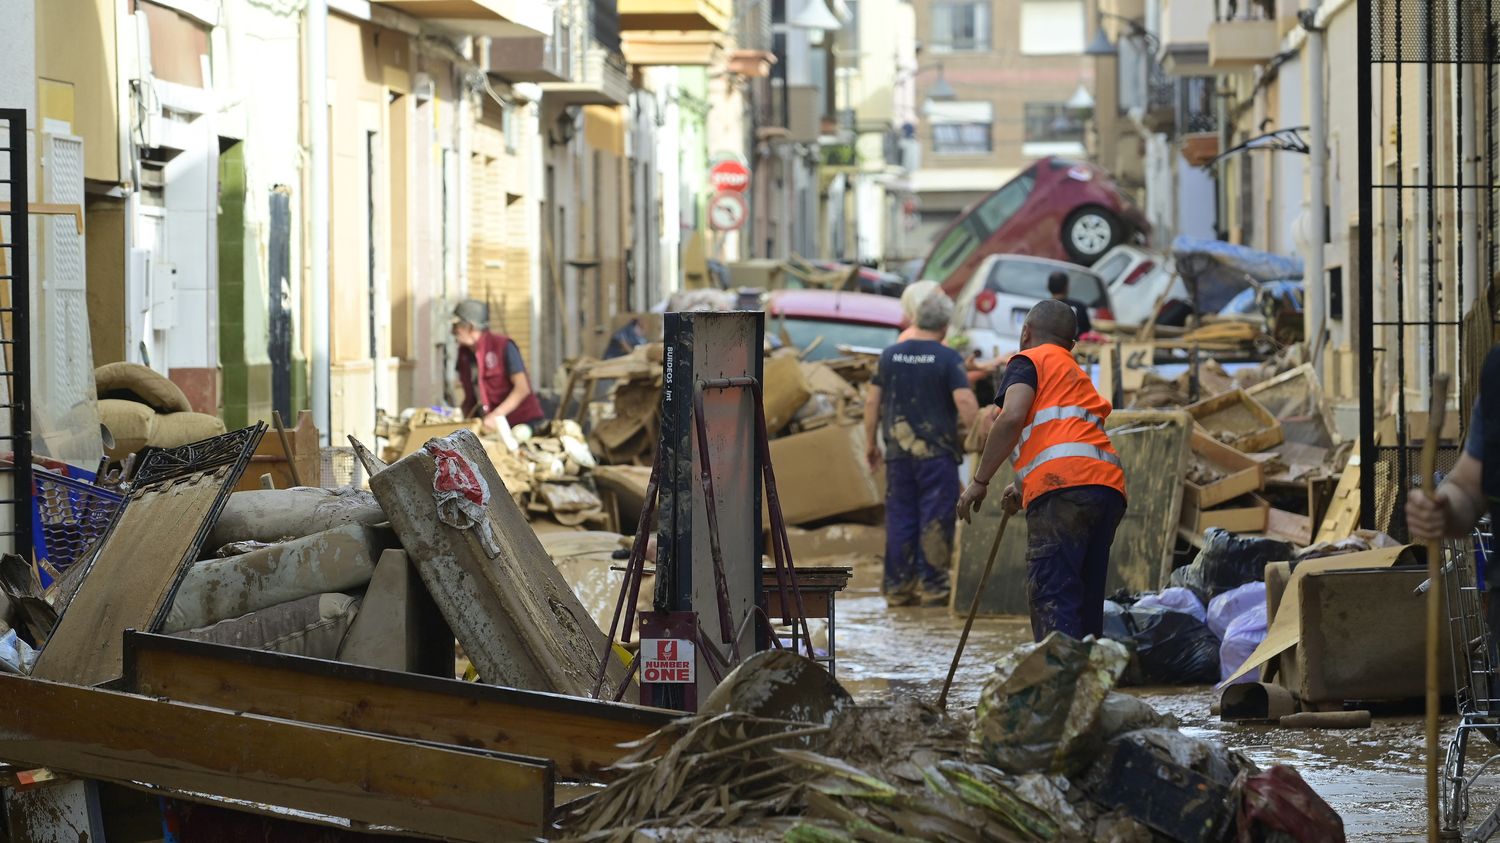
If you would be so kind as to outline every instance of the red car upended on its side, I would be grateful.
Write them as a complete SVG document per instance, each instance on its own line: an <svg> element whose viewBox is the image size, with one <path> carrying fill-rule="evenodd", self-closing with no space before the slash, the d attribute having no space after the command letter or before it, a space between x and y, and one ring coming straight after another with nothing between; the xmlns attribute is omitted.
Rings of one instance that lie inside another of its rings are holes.
<svg viewBox="0 0 1500 843"><path fill-rule="evenodd" d="M1116 245L1150 233L1150 227L1142 212L1104 169L1090 163L1055 157L1043 158L960 215L937 239L917 277L939 282L947 293L956 296L985 257L994 254L1020 254L1073 262L1088 266Z"/></svg>

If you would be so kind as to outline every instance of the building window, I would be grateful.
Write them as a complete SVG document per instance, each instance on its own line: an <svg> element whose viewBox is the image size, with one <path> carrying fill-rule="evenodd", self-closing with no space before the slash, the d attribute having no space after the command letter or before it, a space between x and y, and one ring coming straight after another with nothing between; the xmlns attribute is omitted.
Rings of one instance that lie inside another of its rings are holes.
<svg viewBox="0 0 1500 843"><path fill-rule="evenodd" d="M1085 47L1085 16L1083 0L1022 0L1021 9L1020 48L1024 55L1082 55Z"/></svg>
<svg viewBox="0 0 1500 843"><path fill-rule="evenodd" d="M932 148L934 153L940 155L983 155L992 152L993 103L988 102L931 102L927 108L927 117L932 133Z"/></svg>
<svg viewBox="0 0 1500 843"><path fill-rule="evenodd" d="M938 0L932 7L931 51L935 53L976 52L987 52L991 50L991 19L989 2L965 2L961 0Z"/></svg>
<svg viewBox="0 0 1500 843"><path fill-rule="evenodd" d="M1024 107L1024 126L1023 155L1034 157L1049 155L1080 155L1084 153L1084 122L1078 114L1064 103L1027 103Z"/></svg>

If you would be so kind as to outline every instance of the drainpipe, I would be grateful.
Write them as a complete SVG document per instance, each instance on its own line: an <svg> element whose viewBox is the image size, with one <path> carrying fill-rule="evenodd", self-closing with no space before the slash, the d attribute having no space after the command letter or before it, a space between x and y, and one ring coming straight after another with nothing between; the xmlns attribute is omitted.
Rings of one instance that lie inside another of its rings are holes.
<svg viewBox="0 0 1500 843"><path fill-rule="evenodd" d="M312 410L322 446L330 445L331 439L329 232L329 177L327 13L327 0L309 0L307 7L307 43L306 74L308 118L309 172L308 200L310 227L309 235L312 345L310 389Z"/></svg>
<svg viewBox="0 0 1500 843"><path fill-rule="evenodd" d="M1310 113L1310 137L1307 248L1304 279L1306 294L1304 313L1304 335L1309 346L1311 362L1320 375L1322 371L1322 353L1326 334L1327 290L1325 267L1326 215L1326 169L1328 152L1325 91L1325 31L1316 25L1315 20L1319 0L1309 0L1301 15L1301 24L1307 31L1307 94Z"/></svg>

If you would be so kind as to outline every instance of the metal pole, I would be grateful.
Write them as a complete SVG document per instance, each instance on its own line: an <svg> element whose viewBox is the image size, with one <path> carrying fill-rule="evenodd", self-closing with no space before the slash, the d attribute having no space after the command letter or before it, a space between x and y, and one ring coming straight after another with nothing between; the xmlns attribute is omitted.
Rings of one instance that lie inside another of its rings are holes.
<svg viewBox="0 0 1500 843"><path fill-rule="evenodd" d="M1356 45L1359 193L1359 234L1357 270L1357 316L1358 372L1360 411L1359 452L1362 471L1368 472L1367 477L1374 478L1375 388L1373 283L1374 271L1373 263L1374 211L1372 180L1375 157L1374 152L1372 72L1372 4L1360 3L1356 5L1357 24ZM1373 528L1375 523L1375 483L1366 481L1360 485L1360 521L1363 528Z"/></svg>
<svg viewBox="0 0 1500 843"><path fill-rule="evenodd" d="M307 53L306 57L307 141L309 152L308 202L309 222L309 257L311 292L311 355L310 400L322 447L331 443L329 226L330 218L330 160L328 118L328 101L327 0L309 0L306 12Z"/></svg>
<svg viewBox="0 0 1500 843"><path fill-rule="evenodd" d="M1303 14L1302 24L1307 31L1307 81L1310 133L1309 175L1310 179L1305 280L1306 304L1304 315L1304 336L1307 342L1311 361L1320 375L1322 371L1322 354L1326 329L1326 312L1327 290L1325 274L1326 208L1326 169L1328 152L1324 70L1326 33L1315 24L1315 17L1319 0L1309 0Z"/></svg>

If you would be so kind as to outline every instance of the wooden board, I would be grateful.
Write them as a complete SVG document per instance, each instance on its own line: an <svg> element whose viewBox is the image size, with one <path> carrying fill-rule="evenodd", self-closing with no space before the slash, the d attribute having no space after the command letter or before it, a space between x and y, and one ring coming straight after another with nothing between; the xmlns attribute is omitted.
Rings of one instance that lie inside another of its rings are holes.
<svg viewBox="0 0 1500 843"><path fill-rule="evenodd" d="M679 716L677 712L381 670L354 665L184 640L165 636L127 633L124 688L130 692L208 706L233 708L255 714L410 739L465 746L551 759L561 777L599 779L603 768L621 758L620 744L641 739Z"/></svg>
<svg viewBox="0 0 1500 843"><path fill-rule="evenodd" d="M436 462L426 450L419 450L372 476L370 485L430 593L482 679L490 684L583 696L589 696L608 641L551 560L529 523L504 487L480 440L467 430L460 430L441 442L464 457L487 486L489 495L480 525L462 530L440 521L433 489ZM606 686L613 690L625 679L624 665L611 655ZM495 545L488 551L479 531L487 527L494 532Z"/></svg>
<svg viewBox="0 0 1500 843"><path fill-rule="evenodd" d="M0 759L19 763L45 765L84 777L125 784L144 783L334 815L454 839L473 841L532 839L544 835L551 810L553 771L549 762L411 742L114 692L0 675Z"/></svg>
<svg viewBox="0 0 1500 843"><path fill-rule="evenodd" d="M1122 587L1137 591L1159 588L1170 572L1182 498L1182 477L1185 470L1192 419L1184 412L1116 411L1106 423L1125 470L1129 504L1113 544L1107 593ZM957 569L953 579L951 608L960 613L968 610L1000 520L999 491L1015 477L1008 462L991 481L993 492L970 524L959 523ZM1029 613L1026 592L1026 528L1024 515L1013 518L1001 545L994 570L980 602L979 612L988 615Z"/></svg>
<svg viewBox="0 0 1500 843"><path fill-rule="evenodd" d="M320 486L318 433L310 411L303 410L299 413L295 427L288 427L287 435L290 446L290 455L283 447L280 437L273 431L262 439L251 459L251 463L237 484L235 491L262 489L260 476L269 473L276 489L287 489L296 486L290 467L294 462L303 486Z"/></svg>
<svg viewBox="0 0 1500 843"><path fill-rule="evenodd" d="M1314 538L1314 543L1339 540L1348 537L1359 525L1361 504L1360 499L1360 487L1362 471L1360 456L1360 445L1357 439L1347 465L1334 492L1332 499Z"/></svg>
<svg viewBox="0 0 1500 843"><path fill-rule="evenodd" d="M121 633L127 629L157 630L188 565L197 559L200 548L241 473L242 468L264 432L263 425L179 448L149 452L137 474L138 484L127 497L97 553L87 563L87 570L76 592L63 610L47 644L38 656L32 675L37 678L82 685L100 684L121 676Z"/></svg>

